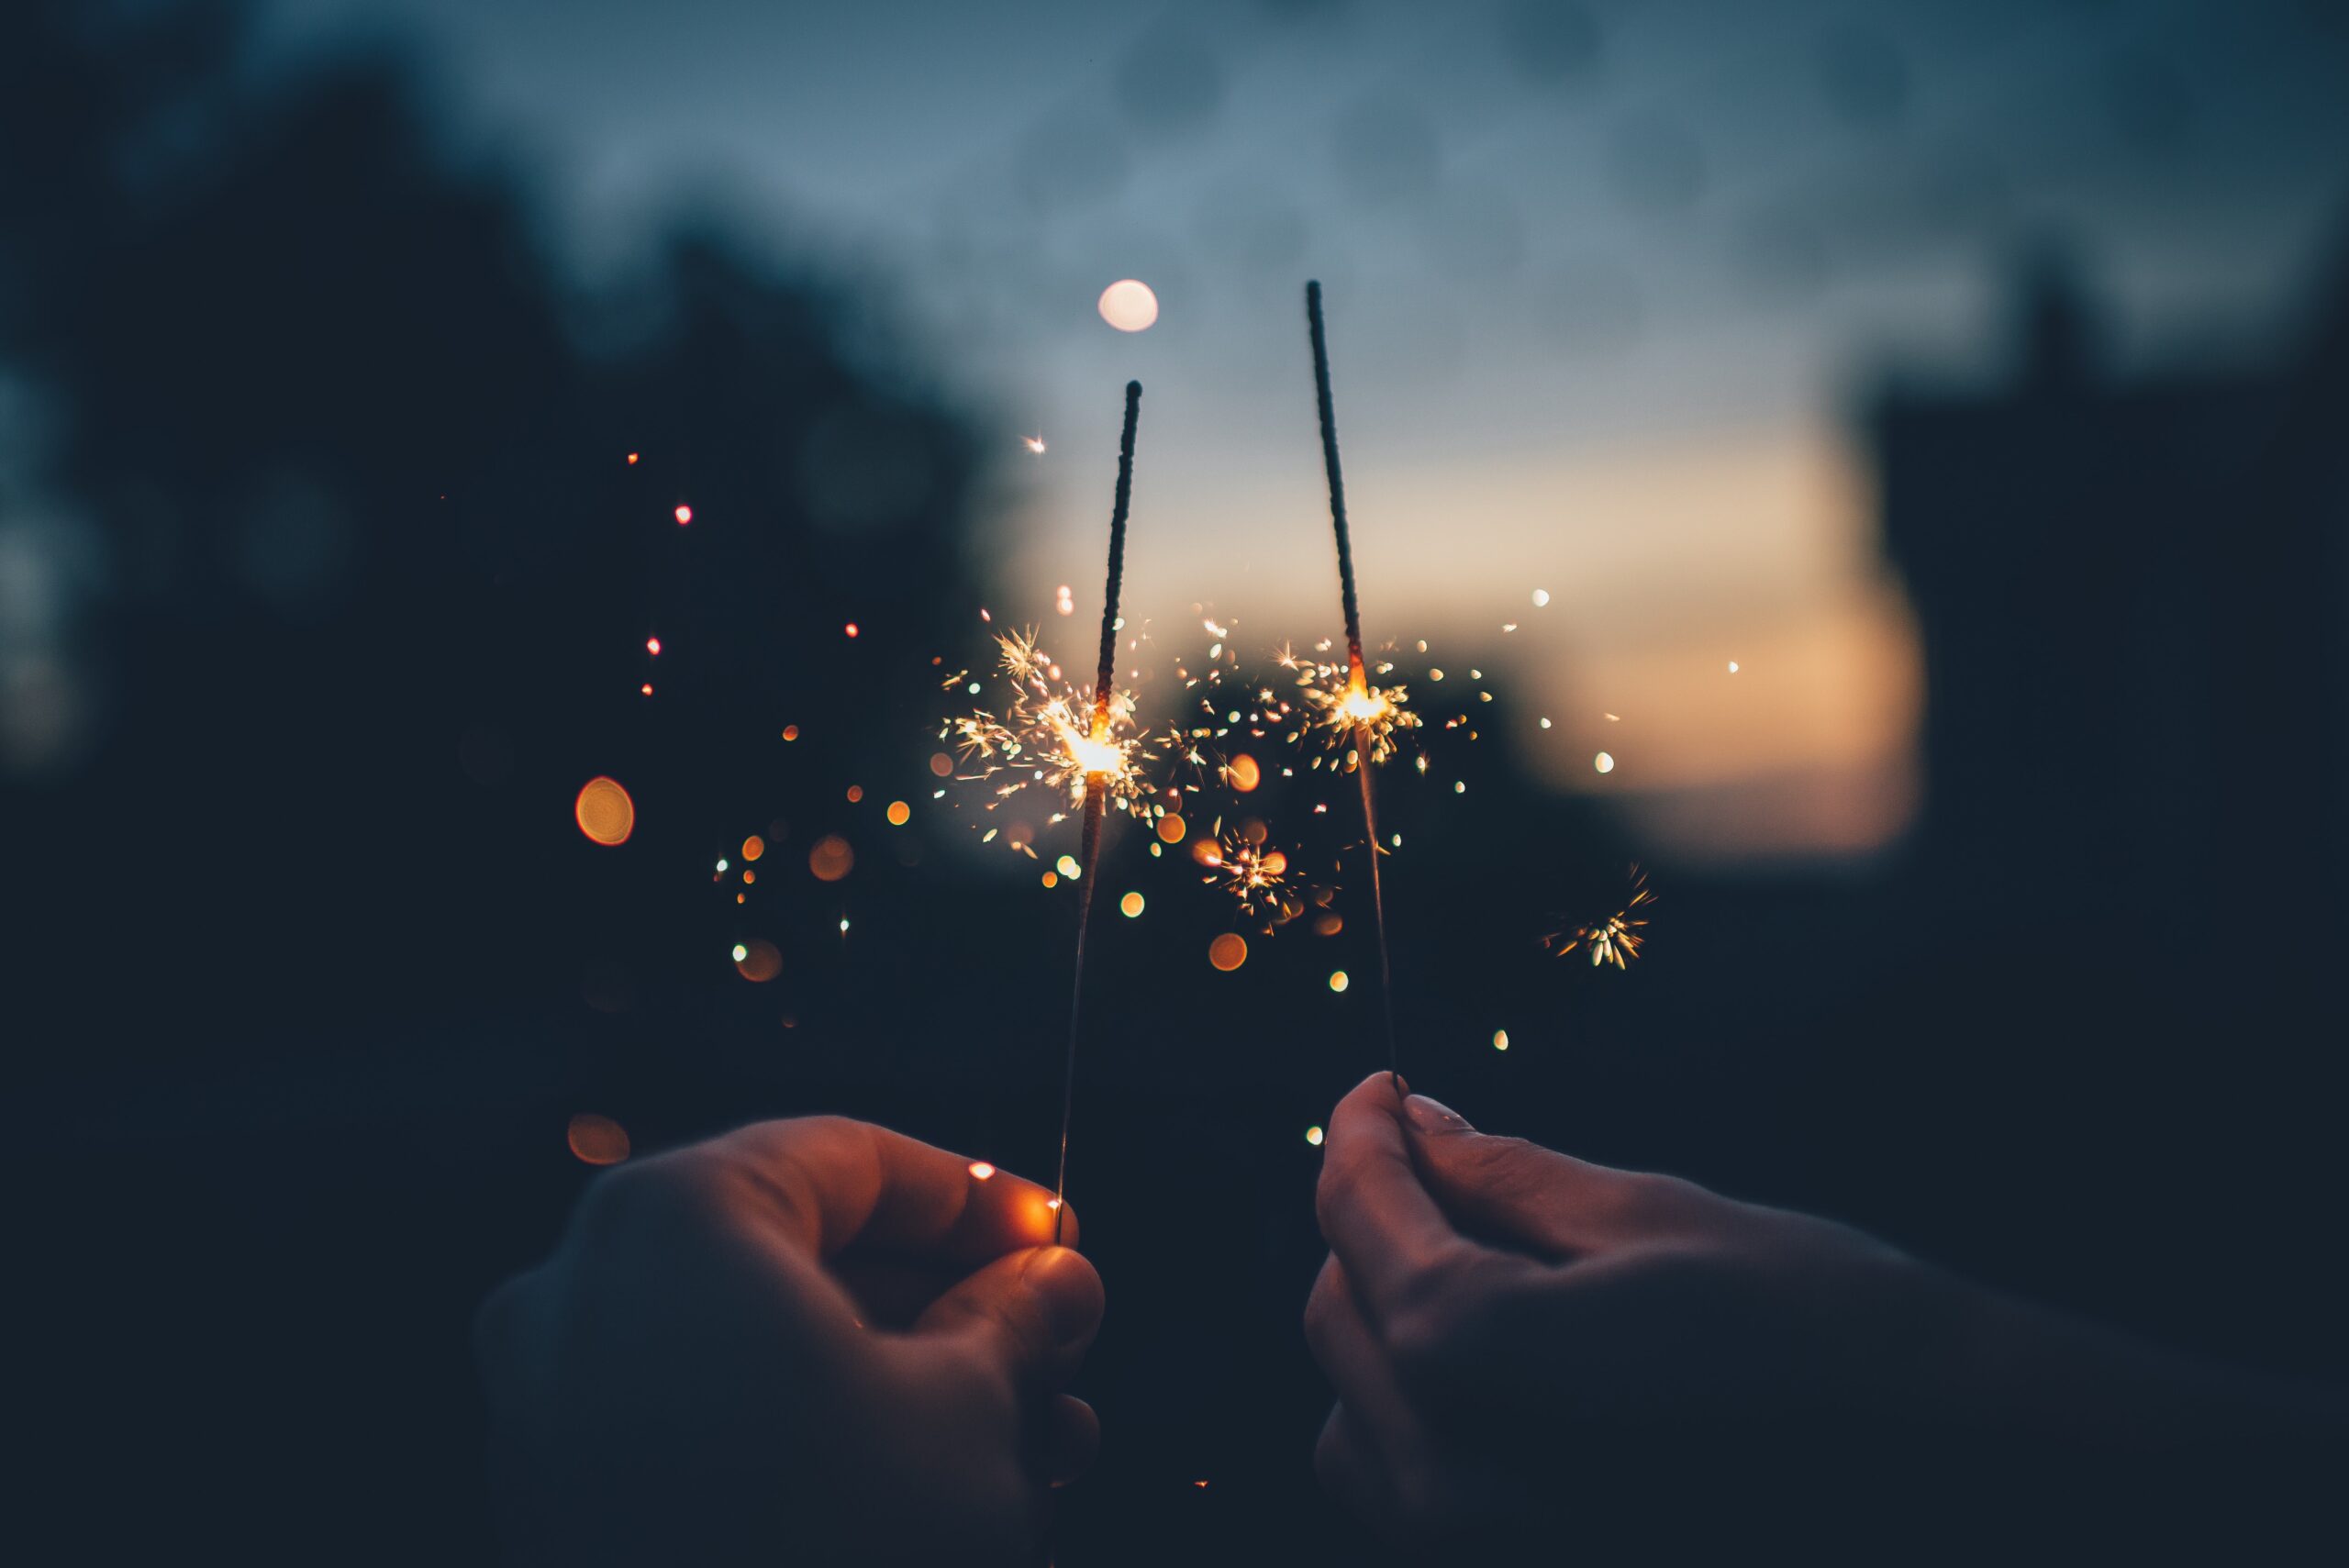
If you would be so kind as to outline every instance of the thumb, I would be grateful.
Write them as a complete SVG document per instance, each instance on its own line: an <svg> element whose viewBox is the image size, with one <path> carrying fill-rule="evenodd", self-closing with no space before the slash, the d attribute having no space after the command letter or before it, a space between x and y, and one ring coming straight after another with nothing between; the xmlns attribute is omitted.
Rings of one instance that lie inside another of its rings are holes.
<svg viewBox="0 0 2349 1568"><path fill-rule="evenodd" d="M1557 1261L1581 1255L1625 1237L1621 1222L1635 1201L1637 1184L1648 1178L1573 1158L1523 1140L1480 1134L1459 1114L1424 1095L1411 1095L1403 1102L1413 1161L1423 1183L1454 1223L1489 1241L1526 1249Z"/></svg>
<svg viewBox="0 0 2349 1568"><path fill-rule="evenodd" d="M967 1336L980 1341L987 1354L1006 1366L1016 1383L1027 1388L1058 1389L1071 1379L1099 1327L1105 1306L1104 1287L1097 1271L1084 1256L1063 1247L1043 1247L1006 1254L964 1278L935 1300L914 1325L914 1333Z"/></svg>

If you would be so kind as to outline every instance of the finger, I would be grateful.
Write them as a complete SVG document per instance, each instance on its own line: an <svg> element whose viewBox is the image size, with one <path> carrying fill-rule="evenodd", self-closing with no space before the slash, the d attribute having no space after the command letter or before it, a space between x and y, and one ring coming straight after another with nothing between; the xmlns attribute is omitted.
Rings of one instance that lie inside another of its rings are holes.
<svg viewBox="0 0 2349 1568"><path fill-rule="evenodd" d="M1069 1485L1089 1470L1097 1456L1100 1444L1100 1424L1097 1414L1086 1401L1063 1394L1054 1396L1043 1413L1036 1462L1040 1473L1052 1486Z"/></svg>
<svg viewBox="0 0 2349 1568"><path fill-rule="evenodd" d="M1072 1378L1099 1327L1106 1301L1101 1280L1090 1262L1068 1248L1047 1247L997 1258L948 1290L915 1323L914 1333L967 1336L983 1355L1005 1368L1017 1386L1029 1391L1057 1391Z"/></svg>
<svg viewBox="0 0 2349 1568"><path fill-rule="evenodd" d="M1019 1249L1042 1245L1054 1240L1052 1195L1036 1184L885 1129L842 1118L817 1117L754 1123L700 1147L746 1200L762 1205L804 1245L820 1256L830 1257L851 1245L940 1260L966 1269ZM1073 1211L1060 1239L1072 1246L1077 1236Z"/></svg>
<svg viewBox="0 0 2349 1568"><path fill-rule="evenodd" d="M1389 1475L1424 1464L1430 1451L1423 1428L1400 1385L1386 1348L1371 1327L1349 1283L1342 1264L1334 1255L1325 1262L1309 1296L1305 1318L1308 1343L1315 1361L1330 1382L1341 1405L1353 1412L1358 1434L1369 1442Z"/></svg>
<svg viewBox="0 0 2349 1568"><path fill-rule="evenodd" d="M1375 1451L1360 1433L1359 1426L1342 1403L1334 1405L1315 1444L1314 1470L1326 1494L1364 1525L1376 1529L1391 1529L1397 1521L1393 1485Z"/></svg>
<svg viewBox="0 0 2349 1568"><path fill-rule="evenodd" d="M1462 1257L1469 1249L1421 1184L1411 1161L1391 1074L1383 1071L1372 1074L1340 1102L1330 1118L1315 1203L1321 1230L1375 1321L1382 1321L1402 1303L1413 1284Z"/></svg>
<svg viewBox="0 0 2349 1568"><path fill-rule="evenodd" d="M1424 1187L1460 1229L1480 1239L1521 1249L1556 1262L1628 1241L1653 1238L1688 1217L1681 1195L1701 1191L1666 1178L1591 1163L1520 1139L1493 1137L1479 1133L1456 1113L1427 1096L1413 1095L1404 1101L1403 1118Z"/></svg>

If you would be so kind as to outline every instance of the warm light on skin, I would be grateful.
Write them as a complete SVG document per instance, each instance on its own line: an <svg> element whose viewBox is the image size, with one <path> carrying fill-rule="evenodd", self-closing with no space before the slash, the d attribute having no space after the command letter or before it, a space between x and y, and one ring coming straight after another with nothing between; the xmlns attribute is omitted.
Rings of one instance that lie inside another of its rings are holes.
<svg viewBox="0 0 2349 1568"><path fill-rule="evenodd" d="M974 1180L985 1181L990 1179L996 1173L996 1168L987 1162L982 1161L974 1161L968 1166L969 1173Z"/></svg>

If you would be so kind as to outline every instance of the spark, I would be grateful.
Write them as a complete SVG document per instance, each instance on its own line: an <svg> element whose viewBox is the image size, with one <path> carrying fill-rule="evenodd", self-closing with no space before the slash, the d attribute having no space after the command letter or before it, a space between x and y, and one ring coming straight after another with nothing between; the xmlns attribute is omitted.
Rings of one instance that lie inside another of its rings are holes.
<svg viewBox="0 0 2349 1568"><path fill-rule="evenodd" d="M1146 816L1149 787L1142 765L1157 760L1156 739L1135 729L1133 695L1113 689L1105 706L1096 704L1091 694L1055 677L1056 665L1030 629L998 636L999 673L1009 684L1012 696L1000 714L983 709L948 720L940 736L956 744L967 779L995 779L999 800L1036 785L1063 795L1070 808L1081 807L1096 791L1110 805L1138 817Z"/></svg>
<svg viewBox="0 0 2349 1568"><path fill-rule="evenodd" d="M1308 728L1322 732L1326 745L1333 750L1351 742L1375 764L1384 764L1399 750L1398 732L1419 728L1420 717L1407 706L1408 690L1404 685L1382 686L1372 684L1359 665L1296 661L1283 651L1287 662L1299 672L1297 682L1311 717Z"/></svg>
<svg viewBox="0 0 2349 1568"><path fill-rule="evenodd" d="M1635 864L1631 868L1631 894L1621 908L1607 917L1592 923L1568 927L1543 936L1542 946L1560 958L1581 948L1588 951L1591 965L1596 968L1610 962L1620 970L1628 968L1629 961L1637 958L1646 939L1641 933L1649 922L1640 912L1657 902L1647 884L1646 873ZM1496 1035L1496 1049L1506 1049L1506 1033Z"/></svg>
<svg viewBox="0 0 2349 1568"><path fill-rule="evenodd" d="M1281 906L1288 872L1288 857L1283 851L1252 841L1239 834L1226 832L1213 844L1202 842L1200 861L1209 871L1203 883L1220 887L1236 899L1243 914L1255 915L1261 909L1276 912Z"/></svg>
<svg viewBox="0 0 2349 1568"><path fill-rule="evenodd" d="M646 642L646 649L650 655L658 656L662 651L662 642L657 637L650 637Z"/></svg>
<svg viewBox="0 0 2349 1568"><path fill-rule="evenodd" d="M693 519L693 508L688 505L681 503L674 507L674 514L676 523L681 526L688 525Z"/></svg>
<svg viewBox="0 0 2349 1568"><path fill-rule="evenodd" d="M1023 436L1021 439L1026 448L1033 454L1041 456L1047 450L1047 444L1041 432L1032 437Z"/></svg>

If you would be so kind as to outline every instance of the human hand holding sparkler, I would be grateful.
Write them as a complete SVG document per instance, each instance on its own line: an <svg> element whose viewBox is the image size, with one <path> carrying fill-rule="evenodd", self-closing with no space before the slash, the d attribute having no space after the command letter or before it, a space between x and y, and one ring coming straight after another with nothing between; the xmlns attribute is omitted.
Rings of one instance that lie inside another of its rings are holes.
<svg viewBox="0 0 2349 1568"><path fill-rule="evenodd" d="M1040 1549L1048 1489L1088 1467L1099 1437L1091 1408L1063 1392L1100 1323L1103 1287L1089 1262L1052 1241L1057 1216L1041 1186L879 1128L830 1117L764 1123L605 1174L588 1190L553 1256L497 1291L479 1315L475 1340L488 1391L503 1523L521 1561L1033 1562Z"/></svg>
<svg viewBox="0 0 2349 1568"><path fill-rule="evenodd" d="M1330 1117L1316 1206L1331 1251L1305 1309L1308 1344L1339 1396L1315 1456L1325 1487L1393 1539L1425 1541L1442 1562L1465 1561L1468 1548L1527 1538L1588 1547L1612 1530L1648 1561L1678 1531L1727 1530L1742 1542L1770 1516L1801 1530L1806 1548L1879 1520L1946 1522L1952 1504L1978 1518L2047 1506L2037 1488L2051 1473L2110 1542L2112 1525L2086 1500L2099 1481L2143 1487L2149 1473L2222 1503L2224 1462L2255 1456L2263 1486L2349 1444L2349 1417L2337 1395L2210 1367L1972 1284L1849 1228L1802 1214L1734 1201L1684 1180L1595 1165L1519 1140L1484 1136L1434 1100L1398 1095L1383 1071L1353 1090Z"/></svg>

